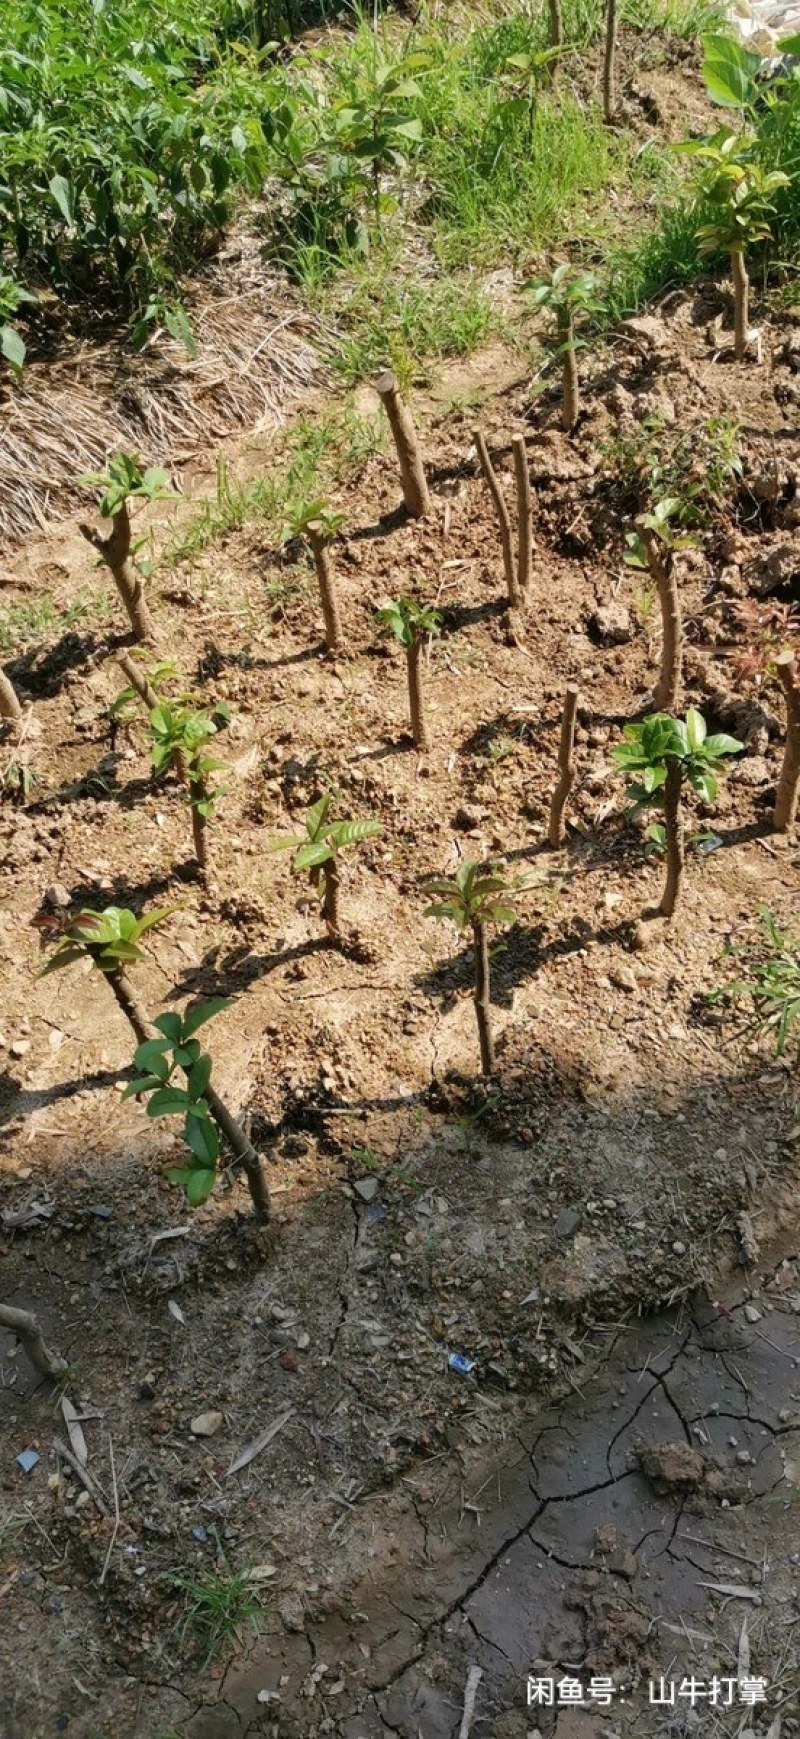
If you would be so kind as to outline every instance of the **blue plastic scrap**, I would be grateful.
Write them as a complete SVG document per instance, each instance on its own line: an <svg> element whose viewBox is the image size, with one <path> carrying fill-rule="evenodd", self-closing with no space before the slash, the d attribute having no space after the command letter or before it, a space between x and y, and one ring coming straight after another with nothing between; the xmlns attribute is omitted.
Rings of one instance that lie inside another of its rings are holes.
<svg viewBox="0 0 800 1739"><path fill-rule="evenodd" d="M40 1459L39 1455L35 1450L27 1449L16 1455L16 1460L23 1472L28 1473L36 1466Z"/></svg>
<svg viewBox="0 0 800 1739"><path fill-rule="evenodd" d="M457 1352L451 1352L448 1357L448 1367L457 1374L464 1376L469 1376L474 1369L476 1361L470 1358L465 1354Z"/></svg>

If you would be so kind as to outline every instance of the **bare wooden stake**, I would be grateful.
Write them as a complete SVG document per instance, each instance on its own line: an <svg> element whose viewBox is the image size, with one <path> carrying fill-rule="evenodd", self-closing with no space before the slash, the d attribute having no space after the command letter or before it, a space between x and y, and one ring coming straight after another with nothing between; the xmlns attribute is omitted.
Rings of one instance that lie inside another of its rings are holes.
<svg viewBox="0 0 800 1739"><path fill-rule="evenodd" d="M30 1312L0 1303L0 1327L10 1330L20 1340L31 1363L39 1374L55 1379L65 1375L69 1368L65 1360L45 1343L38 1319Z"/></svg>
<svg viewBox="0 0 800 1739"><path fill-rule="evenodd" d="M518 510L518 542L517 589L522 598L527 597L531 586L533 559L532 507L530 477L525 440L521 434L512 439Z"/></svg>
<svg viewBox="0 0 800 1739"><path fill-rule="evenodd" d="M421 664L423 646L420 640L413 638L410 644L405 648L409 697L409 704L412 738L415 746L425 753L430 750L430 737L424 701Z"/></svg>
<svg viewBox="0 0 800 1739"><path fill-rule="evenodd" d="M380 374L375 384L387 415L399 461L404 499L408 513L415 518L424 517L430 509L431 501L418 440L410 412L400 397L395 376L389 369Z"/></svg>
<svg viewBox="0 0 800 1739"><path fill-rule="evenodd" d="M306 532L313 555L325 627L325 645L328 652L337 652L342 649L344 642L334 575L329 554L329 541L319 520L307 524Z"/></svg>
<svg viewBox="0 0 800 1739"><path fill-rule="evenodd" d="M474 996L480 1048L482 1075L491 1077L495 1068L495 1054L491 1020L490 985L490 963L488 933L484 924L474 920L472 925L475 963L475 987Z"/></svg>
<svg viewBox="0 0 800 1739"><path fill-rule="evenodd" d="M571 433L577 423L580 413L580 385L578 372L572 311L569 307L559 308L557 316L559 349L561 356L562 380L562 425L566 432Z"/></svg>
<svg viewBox="0 0 800 1739"><path fill-rule="evenodd" d="M562 721L558 760L560 777L551 801L548 832L548 842L554 850L563 844L566 833L564 814L565 804L574 782L574 764L573 759L575 728L579 694L578 686L571 684L567 686Z"/></svg>
<svg viewBox="0 0 800 1739"><path fill-rule="evenodd" d="M22 708L12 682L0 667L0 717L19 725L23 715Z"/></svg>
<svg viewBox="0 0 800 1739"><path fill-rule="evenodd" d="M512 609L518 607L521 601L513 550L511 521L507 505L489 455L487 444L481 430L475 427L473 436L482 472L495 508L500 536L508 601Z"/></svg>
<svg viewBox="0 0 800 1739"><path fill-rule="evenodd" d="M779 655L775 662L776 672L785 696L787 717L787 729L783 761L779 777L772 824L777 832L785 833L793 826L796 817L800 787L800 689L796 683L797 671L794 651L788 650Z"/></svg>

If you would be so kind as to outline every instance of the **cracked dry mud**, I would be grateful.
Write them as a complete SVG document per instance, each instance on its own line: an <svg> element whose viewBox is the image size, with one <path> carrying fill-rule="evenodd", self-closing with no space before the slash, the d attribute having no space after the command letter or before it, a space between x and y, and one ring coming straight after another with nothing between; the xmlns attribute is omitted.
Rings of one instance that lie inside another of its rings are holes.
<svg viewBox="0 0 800 1739"><path fill-rule="evenodd" d="M217 1702L189 1718L186 1739L304 1739L327 1733L339 1739L458 1739L469 1665L482 1668L471 1732L500 1739L522 1739L536 1728L559 1739L591 1739L594 1734L766 1731L779 1712L786 1736L797 1730L800 1626L800 1298L788 1290L797 1270L784 1258L755 1304L702 1302L622 1330L600 1375L514 1440L478 1489L466 1490L457 1473L443 1491L410 1479L408 1523L389 1533L373 1511L374 1567L340 1610L288 1637L279 1628L258 1643L248 1663L229 1668ZM770 1681L764 1707L651 1704L649 1680L735 1676L743 1617L747 1615L752 1674ZM617 1689L612 1708L526 1708L526 1675L546 1677L612 1675ZM740 1586L746 1594L713 1592L713 1585Z"/></svg>

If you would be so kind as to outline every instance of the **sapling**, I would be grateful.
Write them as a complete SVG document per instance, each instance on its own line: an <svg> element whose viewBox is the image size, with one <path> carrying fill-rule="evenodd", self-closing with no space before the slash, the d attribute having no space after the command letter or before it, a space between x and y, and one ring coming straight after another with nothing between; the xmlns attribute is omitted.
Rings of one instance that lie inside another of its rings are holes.
<svg viewBox="0 0 800 1739"><path fill-rule="evenodd" d="M327 651L333 653L341 650L344 642L335 578L329 554L330 543L344 521L345 515L330 509L324 501L296 503L284 529L284 541L303 536L309 544L314 561L325 628L325 643Z"/></svg>
<svg viewBox="0 0 800 1739"><path fill-rule="evenodd" d="M564 813L566 802L574 782L574 742L579 694L576 684L567 684L558 755L559 779L551 800L548 825L548 844L555 849L562 845L566 836Z"/></svg>
<svg viewBox="0 0 800 1739"><path fill-rule="evenodd" d="M117 694L109 709L112 750L115 744L117 729L132 724L134 713L132 702L138 698L150 715L159 706L161 691L166 683L178 675L174 660L165 659L148 668L137 663L130 654L122 654L117 656L117 662L127 679L127 686ZM185 760L182 750L176 746L173 755L173 763L178 776L184 784L188 778Z"/></svg>
<svg viewBox="0 0 800 1739"><path fill-rule="evenodd" d="M134 1054L134 1065L141 1073L126 1087L123 1097L148 1095L147 1116L154 1117L180 1115L184 1118L183 1137L188 1151L182 1165L167 1167L166 1177L183 1188L190 1206L200 1206L213 1191L220 1150L220 1134L225 1136L243 1167L258 1218L267 1222L271 1212L269 1193L259 1157L211 1084L212 1060L194 1036L201 1026L231 1003L227 997L212 998L182 1015L172 1010L155 1017L153 1034L138 1046ZM179 1068L185 1076L186 1086L175 1085L174 1075Z"/></svg>
<svg viewBox="0 0 800 1739"><path fill-rule="evenodd" d="M425 916L449 919L461 931L472 931L474 949L475 979L474 999L479 1038L482 1075L491 1076L495 1068L495 1050L491 1022L490 958L488 936L488 926L513 922L516 914L507 901L515 889L502 874L493 872L491 866L474 861L464 861L453 876L438 878L428 884L427 890L438 897L436 903L427 908Z"/></svg>
<svg viewBox="0 0 800 1739"><path fill-rule="evenodd" d="M295 873L307 872L313 888L322 887L322 910L329 938L337 943L341 938L339 903L340 879L338 861L340 852L347 847L378 836L382 830L380 824L373 820L331 819L331 796L325 792L305 815L305 834L280 837L271 845L273 851L292 850L295 854L291 865Z"/></svg>
<svg viewBox="0 0 800 1739"><path fill-rule="evenodd" d="M412 738L415 745L426 752L430 744L424 701L421 666L424 638L439 635L441 627L441 614L432 606L420 604L406 597L401 597L376 610L376 619L384 632L396 638L404 647L406 656Z"/></svg>
<svg viewBox="0 0 800 1739"><path fill-rule="evenodd" d="M42 970L43 976L87 958L105 976L119 1007L138 1038L137 1067L147 1067L153 1088L166 1084L178 1063L189 1076L200 1058L200 1047L193 1044L193 1034L202 1023L228 1004L227 998L213 999L183 1016L169 1010L154 1022L128 980L128 968L145 957L139 944L145 932L164 921L173 908L159 909L139 918L128 909L109 907L102 911L83 910L62 929L56 951ZM187 1094L194 1108L192 1126L207 1119L202 1107L197 1111L194 1095L205 1071L201 1096L219 1132L225 1137L245 1173L257 1214L263 1219L269 1219L269 1198L259 1156L220 1097L210 1085L211 1064L208 1058L194 1074ZM163 1039L165 1053L172 1048L172 1061L155 1065L142 1062L142 1048ZM193 1159L186 1164L190 1170L204 1157L209 1168L213 1137L201 1148L199 1136L193 1146L186 1132ZM191 1105L180 1102L171 1107L188 1114ZM141 1081L136 1081L130 1091L146 1091Z"/></svg>
<svg viewBox="0 0 800 1739"><path fill-rule="evenodd" d="M675 553L693 541L674 522L680 518L681 502L676 498L665 498L657 503L652 513L642 514L635 522L636 530L627 537L626 564L639 570L646 570L655 584L661 610L662 640L660 671L651 702L653 709L659 712L674 709L678 702L681 687L683 636L681 607L675 567Z"/></svg>
<svg viewBox="0 0 800 1739"><path fill-rule="evenodd" d="M576 317L596 309L598 305L597 279L591 274L577 271L568 262L556 267L549 278L530 285L532 307L550 309L554 319L555 355L560 358L562 370L562 425L568 433L574 429L580 414L580 394L576 350L584 342L576 332Z"/></svg>
<svg viewBox="0 0 800 1739"><path fill-rule="evenodd" d="M531 485L526 443L523 434L512 437L517 503L518 529L517 586L518 593L524 600L530 592L533 568L533 526Z"/></svg>
<svg viewBox="0 0 800 1739"><path fill-rule="evenodd" d="M105 473L83 476L80 483L96 487L101 491L98 505L101 517L111 521L111 532L105 537L84 522L80 526L81 532L97 551L110 570L137 641L146 642L154 638L154 625L144 595L141 573L135 563L136 546L133 541L129 503L140 500L154 501L173 498L166 471L156 467L142 469L137 458L122 452L111 459Z"/></svg>
<svg viewBox="0 0 800 1739"><path fill-rule="evenodd" d="M696 231L700 255L714 255L724 252L729 254L734 295L734 350L737 361L745 361L749 336L749 278L747 268L747 255L754 245L772 237L768 218L775 210L772 195L790 180L781 170L765 170L755 159L757 141L755 136L724 126L706 140L684 142L679 149L698 158L701 164L694 187L696 204L704 214L712 214Z"/></svg>
<svg viewBox="0 0 800 1739"><path fill-rule="evenodd" d="M666 880L659 908L661 916L672 917L679 895L685 859L682 802L683 787L687 784L710 806L717 796L719 764L727 757L742 751L744 744L725 733L708 736L705 719L691 707L683 720L662 713L651 716L640 723L625 725L622 742L611 750L613 760L627 775L632 817L652 807L664 808L663 840L667 862ZM657 843L661 844L661 828L654 831Z"/></svg>
<svg viewBox="0 0 800 1739"><path fill-rule="evenodd" d="M205 877L209 869L208 823L225 788L211 784L211 775L225 764L208 752L207 744L218 731L215 716L208 712L194 711L188 706L162 702L151 712L150 723L152 740L151 759L156 776L161 774L181 756L185 770L191 815L194 852L198 871L201 877ZM223 705L215 708L215 715L227 718L229 710Z"/></svg>

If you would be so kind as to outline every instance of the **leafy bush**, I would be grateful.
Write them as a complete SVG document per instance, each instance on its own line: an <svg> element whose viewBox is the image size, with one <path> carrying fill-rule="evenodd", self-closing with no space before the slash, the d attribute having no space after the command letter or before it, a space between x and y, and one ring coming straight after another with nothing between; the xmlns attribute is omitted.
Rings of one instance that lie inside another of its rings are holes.
<svg viewBox="0 0 800 1739"><path fill-rule="evenodd" d="M31 287L44 278L62 297L123 310L143 337L155 319L186 340L189 332L177 300L176 273L222 229L237 188L258 192L266 168L269 140L280 126L283 76L243 43L228 48L217 30L225 9L206 0L115 0L112 6L88 0L23 0L4 9L0 35L3 63L0 103L0 268Z"/></svg>

